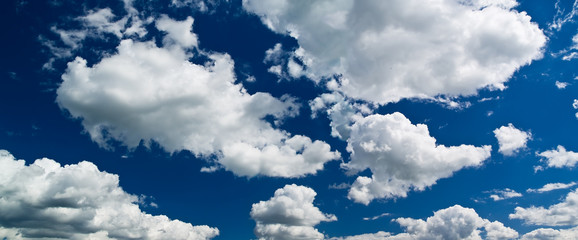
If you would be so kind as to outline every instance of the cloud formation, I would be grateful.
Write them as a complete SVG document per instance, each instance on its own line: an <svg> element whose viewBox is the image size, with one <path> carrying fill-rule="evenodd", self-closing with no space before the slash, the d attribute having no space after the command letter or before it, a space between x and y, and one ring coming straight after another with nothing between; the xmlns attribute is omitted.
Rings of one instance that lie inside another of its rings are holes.
<svg viewBox="0 0 578 240"><path fill-rule="evenodd" d="M490 240L505 239L514 239L518 237L518 233L514 230L505 226L500 222L496 221L492 222L479 216L474 209L469 208L465 208L459 205L454 206L436 211L432 217L428 217L425 221L421 219L403 218L398 218L394 220L405 229L405 233L394 235L384 232L380 232L373 234L366 234L341 238L333 238L332 240L359 240L363 239L382 240L393 240L410 239L415 240L438 239L450 240L473 239L486 239Z"/></svg>
<svg viewBox="0 0 578 240"><path fill-rule="evenodd" d="M578 189L577 189L569 193L563 201L547 208L541 207L543 206L537 207L533 206L528 208L518 207L515 208L515 213L509 215L509 219L518 219L522 220L527 224L546 226L574 226L578 225L578 203Z"/></svg>
<svg viewBox="0 0 578 240"><path fill-rule="evenodd" d="M119 176L101 171L93 163L84 161L77 164L62 166L53 160L45 158L36 160L33 164L26 166L24 160L16 160L8 151L0 150L0 204L0 237L17 238L90 239L210 239L220 234L218 229L205 226L196 226L177 220L171 220L163 215L154 216L141 211L138 204L139 198L124 191L119 185Z"/></svg>
<svg viewBox="0 0 578 240"><path fill-rule="evenodd" d="M527 192L531 192L542 193L552 191L554 190L565 189L575 186L578 184L577 182L572 182L570 183L549 183L538 189L527 189Z"/></svg>
<svg viewBox="0 0 578 240"><path fill-rule="evenodd" d="M511 189L507 188L506 188L502 190L494 190L490 192L494 193L490 195L490 199L491 197L494 201L498 201L522 196L522 194L515 191Z"/></svg>
<svg viewBox="0 0 578 240"><path fill-rule="evenodd" d="M488 87L492 89L505 89L504 84L517 69L542 56L542 49L546 41L545 35L526 13L513 10L518 2L512 0L498 1L437 1L426 4L416 0L376 1L332 0L301 2L287 1L247 0L242 3L246 10L260 16L263 23L277 33L290 35L298 40L301 59L307 65L308 76L319 82L320 77L338 75L338 80L328 85L350 97L381 103L395 102L403 98L431 98L441 94L453 96L476 94L477 89Z"/></svg>
<svg viewBox="0 0 578 240"><path fill-rule="evenodd" d="M454 172L466 167L473 167L481 165L484 160L490 157L491 151L491 146L476 147L471 145L447 146L436 144L436 139L430 136L427 126L423 124L414 125L402 114L398 112L392 114L384 115L376 114L357 119L351 128L351 135L347 140L348 144L347 148L351 155L351 161L343 165L349 171L362 171L366 169L371 169L372 177L359 176L350 189L348 197L356 202L367 204L376 198L389 198L406 197L410 190L422 191L426 188L435 184L438 179L450 177Z"/></svg>
<svg viewBox="0 0 578 240"><path fill-rule="evenodd" d="M526 142L532 138L531 133L519 130L520 129L515 128L513 124L509 123L508 126L503 126L494 130L493 132L498 141L499 145L498 151L506 156L513 156L518 153L520 149L526 148Z"/></svg>
<svg viewBox="0 0 578 240"><path fill-rule="evenodd" d="M541 228L537 229L525 234L521 238L521 240L547 240L570 239L578 239L578 227L573 227L575 228L563 229Z"/></svg>
<svg viewBox="0 0 578 240"><path fill-rule="evenodd" d="M255 233L259 239L274 240L313 239L324 239L324 235L313 227L321 222L337 221L335 215L322 213L313 203L316 193L313 189L306 187L292 184L276 190L273 197L268 200L253 204L250 215L256 222Z"/></svg>
<svg viewBox="0 0 578 240"><path fill-rule="evenodd" d="M561 168L571 168L575 166L578 162L578 153L572 151L568 151L562 146L558 144L557 149L545 151L537 154L538 156L543 157L542 161L546 161L548 167Z"/></svg>
<svg viewBox="0 0 578 240"><path fill-rule="evenodd" d="M93 140L106 148L113 139L131 148L136 147L143 139L146 144L155 141L168 151L189 150L199 157L217 156L217 165L233 172L237 175L250 177L260 175L286 177L298 177L314 173L323 168L325 162L340 158L339 152L331 151L330 146L322 141L313 141L306 136L296 135L292 136L287 132L274 128L273 124L287 117L295 116L298 112L298 107L289 95L278 99L267 93L248 94L241 84L235 84L234 63L227 54L205 54L209 60L202 66L187 61L191 55L186 49L197 46L197 37L191 32L193 19L189 18L183 21L174 21L163 15L156 23L158 29L167 33L162 42L166 45L160 48L153 42L142 42L130 40L121 41L116 53L89 67L87 61L79 57L69 63L66 71L62 76L63 81L57 92L57 103L74 117L82 119L82 124ZM272 123L264 120L267 116L276 120Z"/></svg>

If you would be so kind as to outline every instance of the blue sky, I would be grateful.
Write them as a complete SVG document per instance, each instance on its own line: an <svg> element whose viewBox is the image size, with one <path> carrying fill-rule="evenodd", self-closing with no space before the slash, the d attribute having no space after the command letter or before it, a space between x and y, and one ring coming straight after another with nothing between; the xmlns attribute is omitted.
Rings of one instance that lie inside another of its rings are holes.
<svg viewBox="0 0 578 240"><path fill-rule="evenodd" d="M569 0L547 1L500 0L388 1L325 0L321 1L202 0L34 1L3 1L2 14L0 109L0 214L0 237L7 239L520 239L578 239L578 180L575 173L578 160L578 74L575 67L578 56L578 2Z"/></svg>

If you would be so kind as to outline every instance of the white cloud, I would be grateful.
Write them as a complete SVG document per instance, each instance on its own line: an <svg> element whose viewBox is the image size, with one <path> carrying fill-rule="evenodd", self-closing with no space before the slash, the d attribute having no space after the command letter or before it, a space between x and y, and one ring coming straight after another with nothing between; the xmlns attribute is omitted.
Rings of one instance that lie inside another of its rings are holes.
<svg viewBox="0 0 578 240"><path fill-rule="evenodd" d="M202 12L207 12L209 9L207 5L204 0L172 0L171 2L172 6L179 7L177 8L187 7L191 7L195 9L197 9ZM212 1L210 0L207 2L212 5L216 4L216 1Z"/></svg>
<svg viewBox="0 0 578 240"><path fill-rule="evenodd" d="M518 153L520 149L526 148L527 141L531 139L531 133L523 131L516 128L509 122L508 126L503 126L494 130L493 132L498 141L499 145L499 152L506 156L513 156Z"/></svg>
<svg viewBox="0 0 578 240"><path fill-rule="evenodd" d="M202 66L187 61L189 55L184 48L195 46L196 38L191 31L192 17L180 22L163 17L156 22L160 28L168 31L164 42L170 46L158 47L152 42L139 42L131 40L123 40L118 47L118 53L104 58L89 68L85 59L78 57L68 64L68 69L62 76L63 81L57 92L57 102L61 108L68 110L73 117L82 119L83 126L95 142L106 147L111 140L119 141L130 148L137 147L142 139L147 144L153 139L168 151L190 150L199 157L217 156L218 164L238 175L251 177L257 175L288 177L297 177L314 173L323 168L325 162L340 158L339 152L332 152L328 144L299 135L292 136L288 133L274 128L264 117L273 116L277 122L297 114L298 108L293 99L287 96L277 99L266 93L248 94L241 84L235 84L234 63L227 54L211 54L207 56L210 60Z"/></svg>
<svg viewBox="0 0 578 240"><path fill-rule="evenodd" d="M120 40L124 37L144 37L148 32L144 25L153 22L154 18L150 17L144 21L139 17L139 13L132 5L132 0L124 0L124 6L127 14L123 16L116 16L110 8L105 8L96 10L89 10L85 15L74 19L83 26L79 29L72 30L70 29L64 30L53 26L50 30L59 36L61 42L66 46L61 46L55 41L49 41L42 34L39 38L43 45L48 48L54 57L50 58L46 64L42 67L47 70L53 70L52 66L56 60L71 57L82 47L83 42L87 39L95 39L107 41L107 34L111 34Z"/></svg>
<svg viewBox="0 0 578 240"><path fill-rule="evenodd" d="M522 196L523 195L511 189L507 188L506 189L500 190L494 190L490 192L494 193L490 195L490 199L491 197L494 201L498 201Z"/></svg>
<svg viewBox="0 0 578 240"><path fill-rule="evenodd" d="M194 20L190 15L186 20L182 21L176 21L170 18L166 15L162 15L161 18L156 21L156 27L160 30L165 32L168 34L163 39L163 44L166 46L177 44L183 48L189 48L198 46L198 39L196 34L192 33L192 28Z"/></svg>
<svg viewBox="0 0 578 240"><path fill-rule="evenodd" d="M557 81L556 80L555 84L558 89L565 89L569 84L570 83Z"/></svg>
<svg viewBox="0 0 578 240"><path fill-rule="evenodd" d="M484 160L490 157L491 146L476 147L471 145L447 146L436 144L436 139L430 136L427 126L423 124L414 125L402 114L398 112L392 114L384 115L376 114L357 119L351 128L351 135L347 140L348 144L347 148L351 155L351 161L343 165L351 171L362 171L369 168L372 173L371 178L363 176L358 177L350 190L348 197L356 202L367 204L376 198L390 198L405 197L410 190L422 191L426 188L435 184L438 179L450 177L454 172L466 167L480 166Z"/></svg>
<svg viewBox="0 0 578 240"><path fill-rule="evenodd" d="M89 27L95 30L100 33L109 33L114 35L119 38L123 37L123 32L127 23L128 18L122 18L118 21L114 21L115 16L110 8L98 9L100 10L94 11L90 10L87 15L79 18L81 20L85 23L85 26Z"/></svg>
<svg viewBox="0 0 578 240"><path fill-rule="evenodd" d="M543 157L542 161L546 161L548 167L562 168L564 167L571 168L575 166L578 162L578 153L566 150L563 146L559 145L558 144L557 149L545 151L537 154L538 156Z"/></svg>
<svg viewBox="0 0 578 240"><path fill-rule="evenodd" d="M426 4L416 0L374 1L334 0L299 2L292 1L244 0L243 5L247 11L257 14L268 27L278 33L291 35L298 40L307 71L318 79L324 76L341 75L338 89L350 97L381 103L392 102L411 97L430 98L440 94L454 96L475 94L477 89L487 87L494 89L504 89L504 84L519 67L541 57L546 38L543 33L525 12L520 12L510 9L518 3L509 0L499 1L437 1Z"/></svg>
<svg viewBox="0 0 578 240"><path fill-rule="evenodd" d="M573 102L572 106L573 106L574 109L578 109L578 99L574 99Z"/></svg>
<svg viewBox="0 0 578 240"><path fill-rule="evenodd" d="M527 192L533 192L542 193L552 191L554 190L565 189L575 186L578 184L577 182L571 182L569 183L549 183L538 189L527 189Z"/></svg>
<svg viewBox="0 0 578 240"><path fill-rule="evenodd" d="M565 229L558 229L558 230L550 228L543 228L537 229L525 234L521 238L521 240L550 240L569 239L567 240L574 239L578 239L578 226L573 228Z"/></svg>
<svg viewBox="0 0 578 240"><path fill-rule="evenodd" d="M125 192L119 185L119 179L118 175L102 172L92 163L84 161L77 164L62 166L53 160L44 158L36 160L33 164L26 166L24 160L16 160L11 154L4 150L0 150L0 195L0 236L24 238L79 239L88 239L92 237L98 239L158 239L162 238L179 239L208 239L219 235L218 229L205 226L196 226L176 220L171 220L163 215L154 216L141 211L138 204L139 197Z"/></svg>
<svg viewBox="0 0 578 240"><path fill-rule="evenodd" d="M571 9L567 12L566 9L562 8L560 5L560 1L558 0L555 5L556 11L553 21L549 24L549 28L555 30L560 31L563 26L568 22L572 22L574 17L578 14L578 0L575 0L573 4Z"/></svg>
<svg viewBox="0 0 578 240"><path fill-rule="evenodd" d="M298 53L294 52L288 52L282 49L282 44L277 43L273 48L266 50L265 54L264 63L268 64L272 64L274 66L269 67L268 71L278 76L282 80L287 80L293 78L299 78L307 73L304 69L304 66L296 61L299 57Z"/></svg>
<svg viewBox="0 0 578 240"><path fill-rule="evenodd" d="M329 239L332 240L380 240L395 239L395 237L392 237L391 233L382 231L380 231L376 233L372 233L343 237L336 237Z"/></svg>
<svg viewBox="0 0 578 240"><path fill-rule="evenodd" d="M482 239L482 235L486 239L490 240L505 239L514 239L518 237L518 233L514 230L505 226L501 223L497 221L492 222L479 216L474 209L469 208L465 208L459 205L456 205L448 208L436 211L432 217L428 217L425 221L420 219L402 218L393 220L398 223L405 229L405 233L394 235L384 232L379 232L375 234L367 234L342 238L334 238L331 240L353 240L370 239L379 240L410 239L415 240L438 239L450 240L469 239Z"/></svg>
<svg viewBox="0 0 578 240"><path fill-rule="evenodd" d="M578 52L572 52L567 54L562 57L562 60L567 61L572 61L574 59L578 58Z"/></svg>
<svg viewBox="0 0 578 240"><path fill-rule="evenodd" d="M318 113L325 112L331 121L330 125L332 130L331 133L332 136L346 141L349 138L351 130L351 125L358 119L363 118L363 115L368 115L372 113L372 107L366 104L352 103L343 96L341 94L333 92L334 93L328 93L322 94L309 102L312 113L312 118L316 118Z"/></svg>
<svg viewBox="0 0 578 240"><path fill-rule="evenodd" d="M316 193L313 189L306 187L292 184L276 190L274 196L268 200L253 204L250 215L256 222L255 233L259 239L263 239L280 240L285 239L289 240L296 239L324 239L324 235L313 227L321 222L337 221L335 215L322 213L313 203Z"/></svg>
<svg viewBox="0 0 578 240"><path fill-rule="evenodd" d="M528 208L518 207L515 208L515 213L509 215L509 219L518 219L522 220L527 224L546 226L574 226L578 225L578 203L578 189L570 192L562 202L551 206L547 208L541 207L543 206L537 207L533 206Z"/></svg>
<svg viewBox="0 0 578 240"><path fill-rule="evenodd" d="M363 220L367 221L372 220L376 220L382 218L386 216L390 216L392 214L388 213L383 213L381 214L376 216L370 217L364 217Z"/></svg>

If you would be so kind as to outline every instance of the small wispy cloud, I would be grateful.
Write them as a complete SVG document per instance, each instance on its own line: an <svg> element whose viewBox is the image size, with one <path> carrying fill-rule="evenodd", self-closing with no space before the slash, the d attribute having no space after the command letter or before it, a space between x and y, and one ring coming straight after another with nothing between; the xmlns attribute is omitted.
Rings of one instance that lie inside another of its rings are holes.
<svg viewBox="0 0 578 240"><path fill-rule="evenodd" d="M498 201L513 198L518 197L522 197L522 194L517 192L514 190L507 188L506 188L502 190L494 190L486 192L486 193L490 193L492 194L488 197L496 201Z"/></svg>
<svg viewBox="0 0 578 240"><path fill-rule="evenodd" d="M381 214L376 216L370 217L364 217L363 220L368 221L369 221L372 220L370 221L376 220L383 217L389 216L392 214L388 213L383 213Z"/></svg>
<svg viewBox="0 0 578 240"><path fill-rule="evenodd" d="M577 185L578 183L576 182L572 182L568 183L549 183L538 189L527 189L526 192L531 193L542 193L551 191L556 190L565 189L570 188Z"/></svg>

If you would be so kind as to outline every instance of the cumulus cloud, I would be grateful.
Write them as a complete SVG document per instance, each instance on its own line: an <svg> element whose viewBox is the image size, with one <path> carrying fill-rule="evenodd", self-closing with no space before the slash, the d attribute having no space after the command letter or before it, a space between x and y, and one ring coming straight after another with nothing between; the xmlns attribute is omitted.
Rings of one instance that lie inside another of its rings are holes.
<svg viewBox="0 0 578 240"><path fill-rule="evenodd" d="M493 199L494 201L498 201L522 196L522 194L515 191L511 189L507 188L506 188L502 190L494 190L490 192L492 193L489 197Z"/></svg>
<svg viewBox="0 0 578 240"><path fill-rule="evenodd" d="M138 206L139 197L125 192L119 185L119 176L101 171L93 163L84 161L79 163L63 166L51 159L39 159L27 166L24 160L17 160L8 152L0 149L0 197L0 237L5 237L19 239L41 238L60 239L211 239L219 234L218 229L205 226L196 226L177 220L171 220L163 215L154 216L143 212Z"/></svg>
<svg viewBox="0 0 578 240"><path fill-rule="evenodd" d="M556 80L555 84L558 89L565 89L569 84L570 83L557 81Z"/></svg>
<svg viewBox="0 0 578 240"><path fill-rule="evenodd" d="M292 184L276 190L273 197L268 200L253 204L250 215L256 222L255 233L259 239L273 240L312 239L324 239L324 235L313 227L321 222L337 221L335 215L322 213L313 203L316 193L313 189L306 187Z"/></svg>
<svg viewBox="0 0 578 240"><path fill-rule="evenodd" d="M163 42L169 46L157 47L154 42L141 42L130 40L121 41L116 53L89 67L87 61L79 57L69 63L66 71L62 76L63 81L57 92L57 103L74 117L82 119L82 124L93 140L106 148L111 140L116 140L131 148L138 146L142 139L147 144L151 141L155 141L168 151L189 150L200 157L217 156L217 164L238 175L251 177L257 175L288 177L297 177L314 173L323 168L325 162L340 158L339 152L331 150L328 144L299 135L293 135L272 126L286 117L296 116L298 107L292 98L287 96L277 99L266 93L248 94L241 84L235 84L234 63L228 55L215 53L205 55L210 59L202 66L187 61L190 54L186 49L197 45L196 36L191 32L193 19L189 18L183 21L175 21L163 16L155 23L159 29L166 32ZM268 115L276 119L272 124L264 119Z"/></svg>
<svg viewBox="0 0 578 240"><path fill-rule="evenodd" d="M528 208L518 207L515 208L515 213L509 215L509 219L518 219L522 220L527 224L546 226L574 226L578 225L578 203L578 189L577 189L569 193L563 201L547 208L541 207L543 206L537 207L533 206Z"/></svg>
<svg viewBox="0 0 578 240"><path fill-rule="evenodd" d="M336 93L325 93L314 99L309 103L312 113L313 118L317 117L317 114L321 112L325 112L331 121L330 123L332 136L346 141L349 138L352 124L358 119L363 118L363 116L372 113L371 108L365 104L359 104L357 103L353 104L340 94Z"/></svg>
<svg viewBox="0 0 578 240"><path fill-rule="evenodd" d="M454 172L466 167L473 167L481 165L484 160L490 157L491 151L491 146L476 147L471 145L447 146L436 144L436 139L430 136L427 126L423 124L414 125L402 114L398 112L392 114L384 115L376 114L357 119L351 128L351 135L347 140L348 144L347 148L351 155L351 161L343 165L349 171L362 171L366 169L371 169L372 177L359 176L350 189L348 197L356 202L367 204L376 198L387 198L406 197L410 190L422 191L426 188L435 184L438 179L450 177Z"/></svg>
<svg viewBox="0 0 578 240"><path fill-rule="evenodd" d="M165 32L168 34L163 38L163 42L165 46L169 46L173 44L177 44L184 48L197 47L198 45L198 39L196 34L192 33L192 28L194 20L190 15L186 20L182 21L176 21L170 18L166 15L162 15L161 18L156 21L156 27L160 30Z"/></svg>
<svg viewBox="0 0 578 240"><path fill-rule="evenodd" d="M429 98L442 94L453 96L476 94L478 88L504 89L504 84L517 69L542 56L542 48L546 41L545 35L526 13L513 10L518 2L512 0L496 1L437 1L426 4L416 0L374 1L334 0L299 2L282 0L278 1L247 0L242 3L246 10L260 16L263 23L277 33L288 34L297 39L302 53L301 58L316 81L321 77L339 75L337 89L351 97L381 103L395 102L403 98Z"/></svg>
<svg viewBox="0 0 578 240"><path fill-rule="evenodd" d="M578 161L578 153L566 150L563 146L559 145L558 144L557 149L545 151L537 154L539 156L543 158L542 161L546 161L548 167L561 168L565 167L570 168L574 167Z"/></svg>
<svg viewBox="0 0 578 240"><path fill-rule="evenodd" d="M555 190L563 189L567 189L577 185L578 183L576 182L573 182L569 183L549 183L538 189L527 189L527 192L543 193Z"/></svg>
<svg viewBox="0 0 578 240"><path fill-rule="evenodd" d="M518 153L520 149L526 148L527 141L531 139L531 133L523 131L516 128L509 122L508 126L503 126L494 130L493 132L498 141L499 147L498 151L506 156L513 156Z"/></svg>
<svg viewBox="0 0 578 240"><path fill-rule="evenodd" d="M521 238L521 240L547 240L570 239L578 239L578 227L573 227L575 228L563 229L541 228L537 229L525 234Z"/></svg>
<svg viewBox="0 0 578 240"><path fill-rule="evenodd" d="M493 240L502 239L514 239L518 237L518 233L514 230L497 221L492 222L479 216L474 209L469 208L465 208L459 205L456 205L448 208L436 211L432 217L428 217L425 221L421 219L403 218L398 218L394 220L405 229L405 233L394 235L384 232L339 238L333 238L333 240L346 240L369 239L379 240L410 239L416 240L435 239L453 240L464 239L483 239Z"/></svg>

